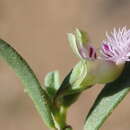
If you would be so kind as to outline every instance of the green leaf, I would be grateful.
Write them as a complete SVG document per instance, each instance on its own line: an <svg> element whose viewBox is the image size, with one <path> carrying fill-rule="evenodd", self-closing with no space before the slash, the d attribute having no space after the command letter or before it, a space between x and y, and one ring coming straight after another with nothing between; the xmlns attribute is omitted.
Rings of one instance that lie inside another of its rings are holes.
<svg viewBox="0 0 130 130"><path fill-rule="evenodd" d="M11 66L23 83L25 87L25 92L27 92L29 96L30 96L34 103L43 120L49 128L54 128L54 124L53 119L51 113L49 102L49 101L48 97L46 93L41 87L41 86L34 73L25 60L17 53L15 49L12 48L9 44L2 40L0 40L0 56Z"/></svg>
<svg viewBox="0 0 130 130"><path fill-rule="evenodd" d="M48 93L51 98L53 98L55 95L60 86L60 81L59 72L57 71L53 71L55 72L50 72L46 75L44 80L44 84Z"/></svg>
<svg viewBox="0 0 130 130"><path fill-rule="evenodd" d="M80 44L80 46L83 46L83 44L87 44L88 42L89 41L87 32L81 30L77 28L75 29L75 33L77 40L78 44Z"/></svg>
<svg viewBox="0 0 130 130"><path fill-rule="evenodd" d="M72 49L72 50L76 56L80 58L81 59L83 58L81 57L77 46L76 39L75 35L72 33L68 33L68 39L70 46Z"/></svg>
<svg viewBox="0 0 130 130"><path fill-rule="evenodd" d="M78 29L77 27L74 32L75 33L68 33L68 40L71 47L75 55L81 59L83 59L81 55L80 54L79 50L82 48L84 48L84 45L89 43L87 42L89 41L88 38L88 36L86 32L83 31Z"/></svg>
<svg viewBox="0 0 130 130"><path fill-rule="evenodd" d="M84 130L99 130L99 129L102 125L104 122L112 112L128 93L130 90L130 63L127 63L125 67L124 71L120 77L115 81L106 85L101 92L97 98L88 115L86 119L85 124Z"/></svg>

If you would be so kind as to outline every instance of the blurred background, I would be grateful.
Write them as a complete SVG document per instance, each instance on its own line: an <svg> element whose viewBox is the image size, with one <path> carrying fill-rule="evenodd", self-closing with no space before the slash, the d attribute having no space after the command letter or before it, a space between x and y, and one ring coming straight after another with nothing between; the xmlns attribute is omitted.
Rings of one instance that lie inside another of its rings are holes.
<svg viewBox="0 0 130 130"><path fill-rule="evenodd" d="M9 42L13 47L17 49L20 53L28 62L31 66L34 71L37 75L41 83L43 84L43 80L45 75L48 71L59 70L61 74L61 81L64 77L77 62L78 60L73 54L67 42L66 33L72 31L76 27L86 30L89 34L92 42L94 44L98 47L100 43L105 37L105 32L110 31L115 27L122 27L126 25L129 29L130 25L130 0L63 0L0 0L0 37ZM25 94L23 90L23 86L20 81L16 76L14 72L0 59L0 130L47 130L47 128L42 122L40 117L36 111L29 97ZM74 130L81 130L83 126L84 120L87 112L88 112L96 97L102 88L103 87L98 85L83 93L77 102L71 108L69 112L68 119L69 124L73 126ZM130 130L130 95L128 95L113 113L105 123L101 130Z"/></svg>

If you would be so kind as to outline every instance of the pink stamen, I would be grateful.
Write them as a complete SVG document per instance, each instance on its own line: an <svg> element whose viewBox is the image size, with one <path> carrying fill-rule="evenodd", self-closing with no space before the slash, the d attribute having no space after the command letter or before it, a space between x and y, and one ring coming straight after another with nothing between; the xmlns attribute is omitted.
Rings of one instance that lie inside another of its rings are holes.
<svg viewBox="0 0 130 130"><path fill-rule="evenodd" d="M106 44L103 45L103 46L106 51L109 51L109 46Z"/></svg>

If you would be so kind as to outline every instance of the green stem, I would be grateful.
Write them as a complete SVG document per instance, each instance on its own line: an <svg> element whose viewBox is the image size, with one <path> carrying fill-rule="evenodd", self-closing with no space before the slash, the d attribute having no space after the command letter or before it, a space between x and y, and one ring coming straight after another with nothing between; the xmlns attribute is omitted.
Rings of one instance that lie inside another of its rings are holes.
<svg viewBox="0 0 130 130"><path fill-rule="evenodd" d="M66 115L67 109L62 106L60 106L60 107L55 109L53 113L54 113L54 117L56 125L58 129L59 130L63 130L66 126Z"/></svg>
<svg viewBox="0 0 130 130"><path fill-rule="evenodd" d="M71 126L67 125L66 121L67 111L67 107L66 107L62 105L61 105L57 107L53 110L53 112L54 118L57 130L72 130Z"/></svg>
<svg viewBox="0 0 130 130"><path fill-rule="evenodd" d="M23 83L25 87L25 91L26 91L33 101L36 107L36 108L40 114L43 120L49 128L54 129L55 129L54 123L53 121L52 114L50 108L49 101L48 97L46 93L41 87L41 86L34 73L25 60L17 53L15 49L12 48L9 44L2 40L0 40L0 55L13 69L19 77Z"/></svg>

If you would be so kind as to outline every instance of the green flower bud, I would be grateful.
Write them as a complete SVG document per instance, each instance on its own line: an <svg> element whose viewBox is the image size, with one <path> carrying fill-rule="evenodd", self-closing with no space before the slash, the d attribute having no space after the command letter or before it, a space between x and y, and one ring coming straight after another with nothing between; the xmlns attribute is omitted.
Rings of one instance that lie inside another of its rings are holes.
<svg viewBox="0 0 130 130"><path fill-rule="evenodd" d="M122 72L124 68L124 64L117 65L106 61L97 60L95 61L81 61L74 67L70 76L69 83L70 81L71 87L71 91L74 92L81 91L93 85L98 84L105 84L111 82L119 77Z"/></svg>

